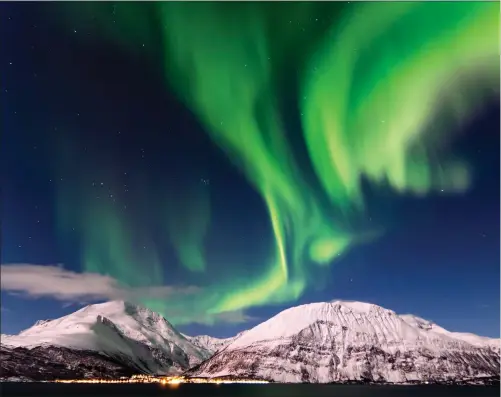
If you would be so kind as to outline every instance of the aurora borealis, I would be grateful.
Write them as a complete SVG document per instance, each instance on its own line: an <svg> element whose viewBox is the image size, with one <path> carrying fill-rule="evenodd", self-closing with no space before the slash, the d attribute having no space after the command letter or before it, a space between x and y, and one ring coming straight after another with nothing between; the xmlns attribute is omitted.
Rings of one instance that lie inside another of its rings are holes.
<svg viewBox="0 0 501 397"><path fill-rule="evenodd" d="M120 88L104 85L88 90L107 119L134 120L122 110L134 112L138 102L151 103L154 110L140 113L144 124L133 121L117 128L88 124L84 115L44 120L46 159L53 190L51 219L58 262L82 272L107 275L134 292L135 300L162 313L177 326L197 322L213 324L223 321L226 315L272 305L293 305L337 275L339 260L390 233L395 223L386 209L373 223L365 186L418 201L431 197L462 197L475 187L476 163L453 147L459 130L499 94L499 5L486 2L224 3L62 3L45 7L48 26L65 33L86 51L107 45L121 55L108 63L121 80ZM99 63L89 69L81 57L72 79L90 79L99 72ZM154 103L165 94L187 120L172 123L174 112ZM163 286L189 287L189 292L166 296L143 292ZM157 87L154 95L127 86L140 75ZM120 114L106 95L109 90L120 90L116 102L134 101L135 105L121 105ZM220 167L241 181L234 185L221 184ZM248 209L243 195L259 197L259 213ZM132 60L136 74L125 73L121 65ZM256 233L245 223L255 217ZM70 95L70 88L60 87L60 96ZM224 165L211 166L215 155ZM246 184L245 193L234 193ZM131 160L131 146L138 159Z"/></svg>

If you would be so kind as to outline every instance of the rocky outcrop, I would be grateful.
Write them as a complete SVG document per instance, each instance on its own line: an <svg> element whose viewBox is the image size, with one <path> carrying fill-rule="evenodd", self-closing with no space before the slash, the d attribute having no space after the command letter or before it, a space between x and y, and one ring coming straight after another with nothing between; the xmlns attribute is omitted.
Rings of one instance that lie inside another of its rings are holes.
<svg viewBox="0 0 501 397"><path fill-rule="evenodd" d="M50 346L40 346L30 349L0 345L0 380L36 381L47 381L59 379L114 379L124 376L130 376L137 373L136 369L127 366L109 357L94 351L74 350L62 347Z"/></svg>

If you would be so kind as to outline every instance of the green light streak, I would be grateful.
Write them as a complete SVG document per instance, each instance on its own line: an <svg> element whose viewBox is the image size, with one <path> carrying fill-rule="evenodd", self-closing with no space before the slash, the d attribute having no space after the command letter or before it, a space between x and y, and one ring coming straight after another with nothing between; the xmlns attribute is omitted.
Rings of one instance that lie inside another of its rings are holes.
<svg viewBox="0 0 501 397"><path fill-rule="evenodd" d="M207 187L200 183L198 187L192 187L181 191L177 190L170 196L166 207L167 211L166 221L168 228L171 242L176 251L180 263L192 272L200 272L206 269L204 250L205 239L210 223L210 199Z"/></svg>
<svg viewBox="0 0 501 397"><path fill-rule="evenodd" d="M236 310L273 300L279 302L298 297L306 285L304 277L307 270L301 262L304 258L306 246L317 239L315 230L327 228L323 224L321 209L305 183L282 128L273 88L270 46L266 35L267 23L263 10L255 5L241 5L228 8L223 14L217 5L209 3L199 4L195 7L189 4L163 3L162 10L165 30L164 34L169 80L187 103L207 125L212 138L245 173L249 180L262 195L269 212L272 229L276 243L276 251L269 263L269 272L243 285L227 289L214 311ZM329 250L312 250L319 261L326 262L348 245L347 241L341 245L329 244ZM295 264L289 265L286 252L291 248L297 252ZM198 29L185 29L190 23ZM290 266L296 271L290 273Z"/></svg>
<svg viewBox="0 0 501 397"><path fill-rule="evenodd" d="M74 181L73 183L67 182L58 184L58 192L57 209L59 217L59 228L61 237L64 241L63 247L71 243L76 236L78 245L74 247L81 253L81 264L86 272L108 275L117 280L121 286L135 288L146 287L158 284L159 280L163 280L163 271L154 241L144 232L145 228L141 224L144 217L139 208L132 207L125 210L117 193L113 199L109 197L108 186L101 185L80 175L75 165L81 166L84 162L75 160L79 156L66 145L64 152L74 159L71 163L62 162L68 175L65 179ZM85 169L90 174L98 174L91 171L93 167L88 165ZM94 190L87 188L93 184L95 185Z"/></svg>
<svg viewBox="0 0 501 397"><path fill-rule="evenodd" d="M311 62L312 66L304 87L302 105L305 136L312 161L325 190L329 195L334 205L348 206L354 203L361 204L360 175L365 175L376 183L387 182L400 192L409 191L423 195L431 189L464 190L468 185L468 171L463 163L434 164L429 160L424 134L445 104L441 102L443 93L453 90L455 105L458 110L453 116L460 121L468 116L476 103L468 98L472 93L457 89L464 85L464 71L487 73L491 83L498 76L499 52L497 30L500 22L490 3L389 3L360 5L344 16L343 31L334 30ZM443 134L446 130L436 130L434 134ZM484 85L476 88L481 91L488 87Z"/></svg>
<svg viewBox="0 0 501 397"><path fill-rule="evenodd" d="M375 184L390 185L396 192L423 195L437 189L452 193L465 191L470 185L470 173L466 164L437 150L446 143L452 122L461 122L473 113L483 97L499 87L499 8L495 3L479 2L397 2L332 5L328 15L341 14L317 44L299 74L300 95L298 99L305 145L316 179L312 182L291 146L279 105L280 68L284 68L296 49L294 40L313 45L320 30L298 32L294 22L300 14L302 23L320 9L320 4L197 3L164 2L151 5L144 14L138 7L117 22L120 27L111 32L102 30L110 38L131 44L138 54L138 36L149 48L162 43L156 50L148 50L154 57L162 56L167 81L205 126L210 137L228 156L260 194L267 209L274 241L274 250L266 261L266 269L253 277L215 280L198 295L163 302L144 300L151 307L164 312L176 323L188 322L201 315L213 315L260 305L293 301L302 294L319 270L313 263L326 267L353 246L376 237L375 231L357 232L350 227L352 217L365 209L360 178L365 177ZM191 271L210 273L210 263L205 262L203 246L210 218L208 201L203 198L192 202L193 215L183 224L185 212L172 208L166 213L169 235L181 263ZM126 246L132 236L123 235L124 226L111 215L102 214L101 238L111 246ZM113 248L108 256L95 253L100 242L92 240L87 250L93 255L84 262L101 273L120 265L110 263L124 259ZM128 8L127 4L118 4L117 9ZM99 226L87 224L85 228L93 229ZM316 180L321 188L312 187Z"/></svg>

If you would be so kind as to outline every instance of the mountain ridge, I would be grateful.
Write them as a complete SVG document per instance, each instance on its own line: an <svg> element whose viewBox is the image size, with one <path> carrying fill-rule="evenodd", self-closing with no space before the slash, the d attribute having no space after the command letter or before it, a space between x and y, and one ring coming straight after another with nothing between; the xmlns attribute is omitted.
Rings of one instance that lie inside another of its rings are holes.
<svg viewBox="0 0 501 397"><path fill-rule="evenodd" d="M29 349L42 346L57 346L80 351L95 351L103 353L143 373L169 374L178 373L202 361L210 356L209 352L194 345L175 329L167 320L157 313L145 308L122 301L112 301L87 306L75 312L57 319L38 321L31 327L21 332L17 335L2 337L2 344L15 347L21 347Z"/></svg>
<svg viewBox="0 0 501 397"><path fill-rule="evenodd" d="M253 377L278 382L313 382L323 383L353 381L381 381L394 383L436 381L459 381L466 378L489 376L499 376L499 340L475 336L475 345L468 340L471 336L448 331L438 326L426 326L415 316L402 318L393 311L370 303L334 301L309 304L290 308L249 330L210 358L187 372L188 376L214 377L225 376Z"/></svg>
<svg viewBox="0 0 501 397"><path fill-rule="evenodd" d="M60 370L62 376L94 377L98 368L105 368L109 376L132 372L159 375L183 374L204 377L233 376L264 379L277 382L313 382L380 381L392 383L438 381L460 381L466 379L499 376L500 340L466 333L451 332L432 322L413 315L398 315L393 311L370 303L351 301L318 302L289 308L252 328L242 332L231 338L215 338L207 335L189 336L181 333L161 315L143 307L120 300L87 306L69 315L53 320L39 320L31 327L15 335L1 335L2 357L7 359L1 371L34 379L54 378ZM28 360L31 355L36 362L51 362L47 368L26 370L20 361ZM64 362L70 367L61 369Z"/></svg>

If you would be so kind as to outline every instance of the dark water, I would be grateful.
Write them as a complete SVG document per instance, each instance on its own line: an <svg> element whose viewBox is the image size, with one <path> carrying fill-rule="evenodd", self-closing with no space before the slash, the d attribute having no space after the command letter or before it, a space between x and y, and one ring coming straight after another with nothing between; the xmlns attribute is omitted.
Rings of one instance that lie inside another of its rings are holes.
<svg viewBox="0 0 501 397"><path fill-rule="evenodd" d="M500 396L500 386L436 386L432 385L416 386L383 386L361 385L281 385L277 384L269 385L196 385L190 384L180 385L176 388L154 384L138 385L109 385L57 384L27 383L2 383L1 388L1 397L19 396L28 397L103 397L107 396L134 397L160 396L175 397L284 397L416 397L487 397Z"/></svg>

